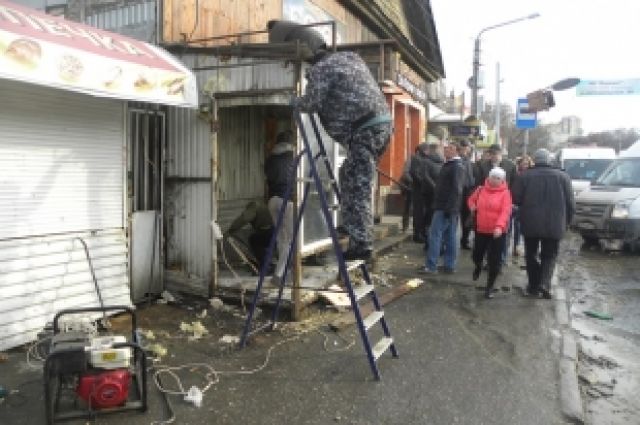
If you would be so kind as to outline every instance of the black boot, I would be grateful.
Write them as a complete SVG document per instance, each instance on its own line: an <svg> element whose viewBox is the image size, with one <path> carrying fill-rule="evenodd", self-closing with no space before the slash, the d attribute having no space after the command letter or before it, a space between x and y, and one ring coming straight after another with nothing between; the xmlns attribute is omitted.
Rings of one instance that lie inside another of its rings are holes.
<svg viewBox="0 0 640 425"><path fill-rule="evenodd" d="M485 290L485 298L490 299L494 298L494 293L498 290L494 289L494 285L496 278L495 274L490 272L487 280L487 284Z"/></svg>
<svg viewBox="0 0 640 425"><path fill-rule="evenodd" d="M482 268L481 265L476 264L472 276L473 281L477 281L479 279L481 272Z"/></svg>
<svg viewBox="0 0 640 425"><path fill-rule="evenodd" d="M492 288L486 288L485 291L485 298L488 299L492 299L494 298L494 294L493 293Z"/></svg>

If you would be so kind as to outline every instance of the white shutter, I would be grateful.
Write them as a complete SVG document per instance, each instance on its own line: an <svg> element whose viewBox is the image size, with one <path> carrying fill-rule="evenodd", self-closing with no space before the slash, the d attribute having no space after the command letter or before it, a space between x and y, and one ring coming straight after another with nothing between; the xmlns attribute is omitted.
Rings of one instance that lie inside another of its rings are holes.
<svg viewBox="0 0 640 425"><path fill-rule="evenodd" d="M87 242L104 301L108 305L122 304L130 305L124 214L124 107L121 101L99 98L26 84L0 80L0 351L32 340L36 333L59 309L86 307L99 305L87 260L82 245L76 238L81 237Z"/></svg>

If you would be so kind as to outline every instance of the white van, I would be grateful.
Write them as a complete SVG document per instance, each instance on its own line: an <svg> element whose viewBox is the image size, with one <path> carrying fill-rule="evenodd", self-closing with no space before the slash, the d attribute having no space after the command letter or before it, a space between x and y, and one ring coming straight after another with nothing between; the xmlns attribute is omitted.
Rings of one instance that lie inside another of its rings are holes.
<svg viewBox="0 0 640 425"><path fill-rule="evenodd" d="M571 178L574 195L587 188L591 183L596 181L604 171L616 157L615 150L611 148L589 147L581 147L579 148L564 148L559 151L556 157L556 162L562 170L568 173Z"/></svg>
<svg viewBox="0 0 640 425"><path fill-rule="evenodd" d="M580 234L586 242L595 242L599 240L616 241L627 245L634 251L640 251L640 141L637 141L633 146L620 154L591 187L580 192L576 198L576 213L571 227Z"/></svg>

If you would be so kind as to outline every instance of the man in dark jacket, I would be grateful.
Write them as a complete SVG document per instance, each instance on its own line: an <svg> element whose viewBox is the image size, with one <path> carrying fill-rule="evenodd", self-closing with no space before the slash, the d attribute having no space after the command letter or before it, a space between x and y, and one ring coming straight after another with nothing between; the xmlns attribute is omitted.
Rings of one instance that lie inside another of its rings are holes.
<svg viewBox="0 0 640 425"><path fill-rule="evenodd" d="M308 61L313 65L307 72L307 84L304 96L293 100L292 106L304 112L317 113L326 132L337 142L346 148L347 156L340 169L341 210L344 228L349 235L349 248L344 254L346 260L370 259L373 246L373 218L371 200L372 187L377 161L387 148L392 130L392 120L386 100L377 82L366 64L358 54L346 51L328 52L320 34L312 30L302 32L294 31L285 40L292 41L298 39L313 49L315 55Z"/></svg>
<svg viewBox="0 0 640 425"><path fill-rule="evenodd" d="M455 270L457 251L457 230L460 210L463 200L463 189L465 182L465 171L461 159L457 154L458 144L454 142L445 142L444 152L445 162L439 174L435 189L433 207L434 211L429 232L429 244L426 257L424 273L436 273L438 260L443 242L444 244L444 271L452 274Z"/></svg>
<svg viewBox="0 0 640 425"><path fill-rule="evenodd" d="M274 275L272 279L272 283L277 286L281 283L293 236L293 204L290 199L285 200L285 193L292 174L294 156L293 149L293 136L291 131L285 131L278 134L276 138L276 143L272 151L265 164L265 171L269 195L268 208L274 224L277 224L278 215L283 203L287 204L284 215L282 225L277 234L278 261Z"/></svg>
<svg viewBox="0 0 640 425"><path fill-rule="evenodd" d="M422 143L416 148L416 153L412 157L409 171L412 181L413 187L412 187L414 207L413 211L414 223L414 232L413 241L424 244L427 233L427 229L431 222L433 197L437 178L442 164L442 160L435 150L436 145L431 146L426 143Z"/></svg>
<svg viewBox="0 0 640 425"><path fill-rule="evenodd" d="M470 142L466 140L461 140L458 152L465 170L465 183L463 189L463 200L460 217L462 234L460 239L461 249L470 249L469 244L469 234L472 229L465 225L470 212L466 200L474 190L477 184L475 179L474 164L472 163L470 158L472 150L472 146Z"/></svg>
<svg viewBox="0 0 640 425"><path fill-rule="evenodd" d="M535 167L526 171L516 179L513 190L513 202L519 206L521 229L525 239L525 255L528 279L527 294L533 296L540 294L547 299L551 299L550 286L555 267L560 241L573 217L575 205L570 177L564 172L551 167L550 160L550 153L545 149L540 149L534 153Z"/></svg>
<svg viewBox="0 0 640 425"><path fill-rule="evenodd" d="M502 148L499 144L495 144L488 147L489 156L488 160L482 160L477 164L476 175L476 181L478 185L483 185L491 169L497 167L502 168L506 173L506 181L507 185L511 190L516 177L516 167L514 162L507 158L503 157Z"/></svg>

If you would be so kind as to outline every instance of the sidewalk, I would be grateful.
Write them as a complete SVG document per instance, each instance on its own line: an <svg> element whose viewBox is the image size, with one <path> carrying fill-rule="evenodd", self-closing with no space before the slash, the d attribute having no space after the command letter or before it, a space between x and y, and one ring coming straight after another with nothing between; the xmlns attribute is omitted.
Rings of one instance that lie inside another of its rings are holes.
<svg viewBox="0 0 640 425"><path fill-rule="evenodd" d="M373 381L359 336L352 326L337 335L323 326L336 315L322 313L303 325L286 325L276 332L258 334L247 349L238 352L234 346L223 346L217 341L222 333L239 335L243 321L238 311L231 312L226 322L214 312L203 321L212 334L191 343L173 327L182 319L165 317L162 322L172 336L166 341L170 354L163 363L174 365L204 361L219 370L250 370L262 366L267 358L266 366L254 373L219 375L219 381L204 394L203 406L198 409L175 396L170 396L177 424L367 424L485 424L489 425L566 424L560 412L558 392L558 361L560 348L553 303L522 298L517 290L499 293L494 300L485 300L471 281L471 264L468 251L462 251L457 274L427 276L423 285L383 308L401 357L395 360L387 354L379 361L382 382ZM14 425L43 423L41 370L27 368L24 352L11 352L8 362L0 363L1 385L20 391L19 395L10 396L0 407L0 422ZM423 261L422 245L406 242L379 260L377 274L380 290L419 276L415 271ZM99 417L97 424L146 424L169 417L154 383L149 381L150 410L145 414L133 413ZM499 279L519 286L524 284L524 271L511 265ZM198 373L181 373L186 388L192 385L205 386L205 380Z"/></svg>

